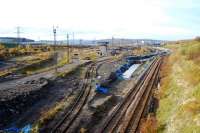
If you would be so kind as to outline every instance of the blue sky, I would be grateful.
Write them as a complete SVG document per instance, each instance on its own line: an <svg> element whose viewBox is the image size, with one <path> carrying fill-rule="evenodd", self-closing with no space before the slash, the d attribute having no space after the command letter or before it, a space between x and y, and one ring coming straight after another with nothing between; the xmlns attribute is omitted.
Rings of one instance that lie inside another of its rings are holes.
<svg viewBox="0 0 200 133"><path fill-rule="evenodd" d="M197 0L18 0L16 1L10 0L1 1L0 16L1 19L0 24L0 36L16 36L16 27L20 25L22 33L21 36L38 40L41 39L53 39L52 30L53 25L58 25L58 39L66 39L66 34L70 32L70 36L74 32L76 39L82 38L83 39L95 39L110 38L113 36L119 38L146 38L170 40L187 39L200 35L200 16L199 18L200 10L200 2Z"/></svg>

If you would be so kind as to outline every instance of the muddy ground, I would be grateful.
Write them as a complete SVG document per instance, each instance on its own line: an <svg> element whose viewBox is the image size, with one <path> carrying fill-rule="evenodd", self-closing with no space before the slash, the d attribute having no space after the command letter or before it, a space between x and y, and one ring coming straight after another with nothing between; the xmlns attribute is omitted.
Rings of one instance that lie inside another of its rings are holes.
<svg viewBox="0 0 200 133"><path fill-rule="evenodd" d="M12 84L7 86L1 86L0 93L0 109L1 107L0 114L0 129L9 128L7 127L13 126L22 127L28 124L32 124L39 119L42 113L55 106L56 103L60 101L65 97L75 91L79 88L79 84L82 79L81 75L80 75L82 71L85 71L80 67L65 76L59 77L53 80L37 79L29 81L25 81L24 83L17 84L17 86L13 86ZM8 87L10 86L11 88ZM1 88L4 87L6 88Z"/></svg>

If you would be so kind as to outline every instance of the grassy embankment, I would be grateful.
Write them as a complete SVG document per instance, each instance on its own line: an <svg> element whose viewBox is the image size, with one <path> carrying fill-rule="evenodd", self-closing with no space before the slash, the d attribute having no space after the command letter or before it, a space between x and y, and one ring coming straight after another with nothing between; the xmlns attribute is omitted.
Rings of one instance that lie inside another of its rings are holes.
<svg viewBox="0 0 200 133"><path fill-rule="evenodd" d="M51 52L44 52L42 53L41 53L29 56L24 56L18 57L11 59L15 61L18 65L14 67L13 67L0 71L0 77L6 76L7 74L11 73L15 73L29 75L41 72L46 71L50 69L51 69L54 64Z"/></svg>
<svg viewBox="0 0 200 133"><path fill-rule="evenodd" d="M14 62L19 65L17 65L15 68L14 66L7 69L3 70L0 71L0 76L3 76L1 77L8 75L9 73L13 73L17 72L25 74L28 74L38 70L44 66L45 63L46 65L49 61L50 62L52 47L48 46L39 46L25 45L6 44L0 44L0 61L4 62L5 61L10 61Z"/></svg>
<svg viewBox="0 0 200 133"><path fill-rule="evenodd" d="M157 131L160 133L200 133L200 42L196 41L189 41L185 42L182 42L178 44L166 46L174 52L165 60L161 73L161 87L158 93L159 103L159 107L157 111Z"/></svg>
<svg viewBox="0 0 200 133"><path fill-rule="evenodd" d="M67 56L65 53L58 61L56 65L56 63L52 52L42 52L44 53L33 54L35 55L23 56L14 58L11 60L16 60L14 61L18 64L22 64L23 67L14 67L9 69L3 70L5 71L0 71L0 76L3 76L9 73L15 73L13 72L25 74L28 75L30 75L46 71L48 71L55 68L56 67L61 67L68 63Z"/></svg>
<svg viewBox="0 0 200 133"><path fill-rule="evenodd" d="M41 60L40 60L34 64L32 63L33 64L29 66L24 69L23 68L23 73L25 73L29 75L38 73L46 71L48 71L57 67L57 68L62 67L67 64L68 64L68 60L66 59L68 59L66 54L63 55L62 58L60 58L56 63L54 56L53 58L53 53L50 53L49 57L45 59Z"/></svg>

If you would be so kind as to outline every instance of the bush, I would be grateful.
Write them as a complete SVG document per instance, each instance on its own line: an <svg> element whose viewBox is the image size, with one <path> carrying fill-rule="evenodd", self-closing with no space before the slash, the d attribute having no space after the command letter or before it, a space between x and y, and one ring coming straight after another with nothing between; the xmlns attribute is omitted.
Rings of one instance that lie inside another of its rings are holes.
<svg viewBox="0 0 200 133"><path fill-rule="evenodd" d="M200 36L197 36L195 39L195 40L200 42Z"/></svg>

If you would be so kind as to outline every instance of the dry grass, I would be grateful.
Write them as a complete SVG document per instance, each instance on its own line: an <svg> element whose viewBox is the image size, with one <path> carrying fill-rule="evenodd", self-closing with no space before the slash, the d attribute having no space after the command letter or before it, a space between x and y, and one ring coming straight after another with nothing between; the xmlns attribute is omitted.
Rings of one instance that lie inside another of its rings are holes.
<svg viewBox="0 0 200 133"><path fill-rule="evenodd" d="M169 133L173 132L174 133L186 133L199 132L200 130L200 90L200 64L199 60L200 56L200 42L196 41L185 41L187 42L182 41L177 44L171 45L166 46L171 49L174 53L167 58L164 63L162 67L161 74L161 88L157 94L157 95L160 100L160 104L157 112L158 126L158 132L162 133L164 132Z"/></svg>
<svg viewBox="0 0 200 133"><path fill-rule="evenodd" d="M88 51L88 52L81 54L80 53L80 58L82 59L86 59L84 58L88 57L93 61L94 61L98 58L98 54L97 53L92 51Z"/></svg>
<svg viewBox="0 0 200 133"><path fill-rule="evenodd" d="M157 122L156 117L149 115L147 118L142 120L140 130L141 133L157 133Z"/></svg>
<svg viewBox="0 0 200 133"><path fill-rule="evenodd" d="M200 101L196 100L192 101L191 101L183 105L183 110L185 110L187 112L191 113L193 116L198 114L199 112L200 114Z"/></svg>
<svg viewBox="0 0 200 133"><path fill-rule="evenodd" d="M157 97L158 99L163 98L165 97L165 93L167 88L169 88L169 82L171 81L171 77L169 76L172 70L172 62L171 60L173 59L168 59L172 57L165 57L163 63L161 67L162 68L160 72L160 78L162 79L160 85L161 83L162 89L160 89L157 93L156 91Z"/></svg>
<svg viewBox="0 0 200 133"><path fill-rule="evenodd" d="M148 54L150 51L151 50L147 47L137 47L139 48L135 48L133 51L133 54L138 55Z"/></svg>
<svg viewBox="0 0 200 133"><path fill-rule="evenodd" d="M41 116L39 120L34 124L32 129L32 133L39 133L39 129L53 119L59 111L63 111L62 110L70 105L70 101L73 101L75 97L74 95L72 96L70 96L65 98L61 101L55 104L55 106L47 111L41 113Z"/></svg>

